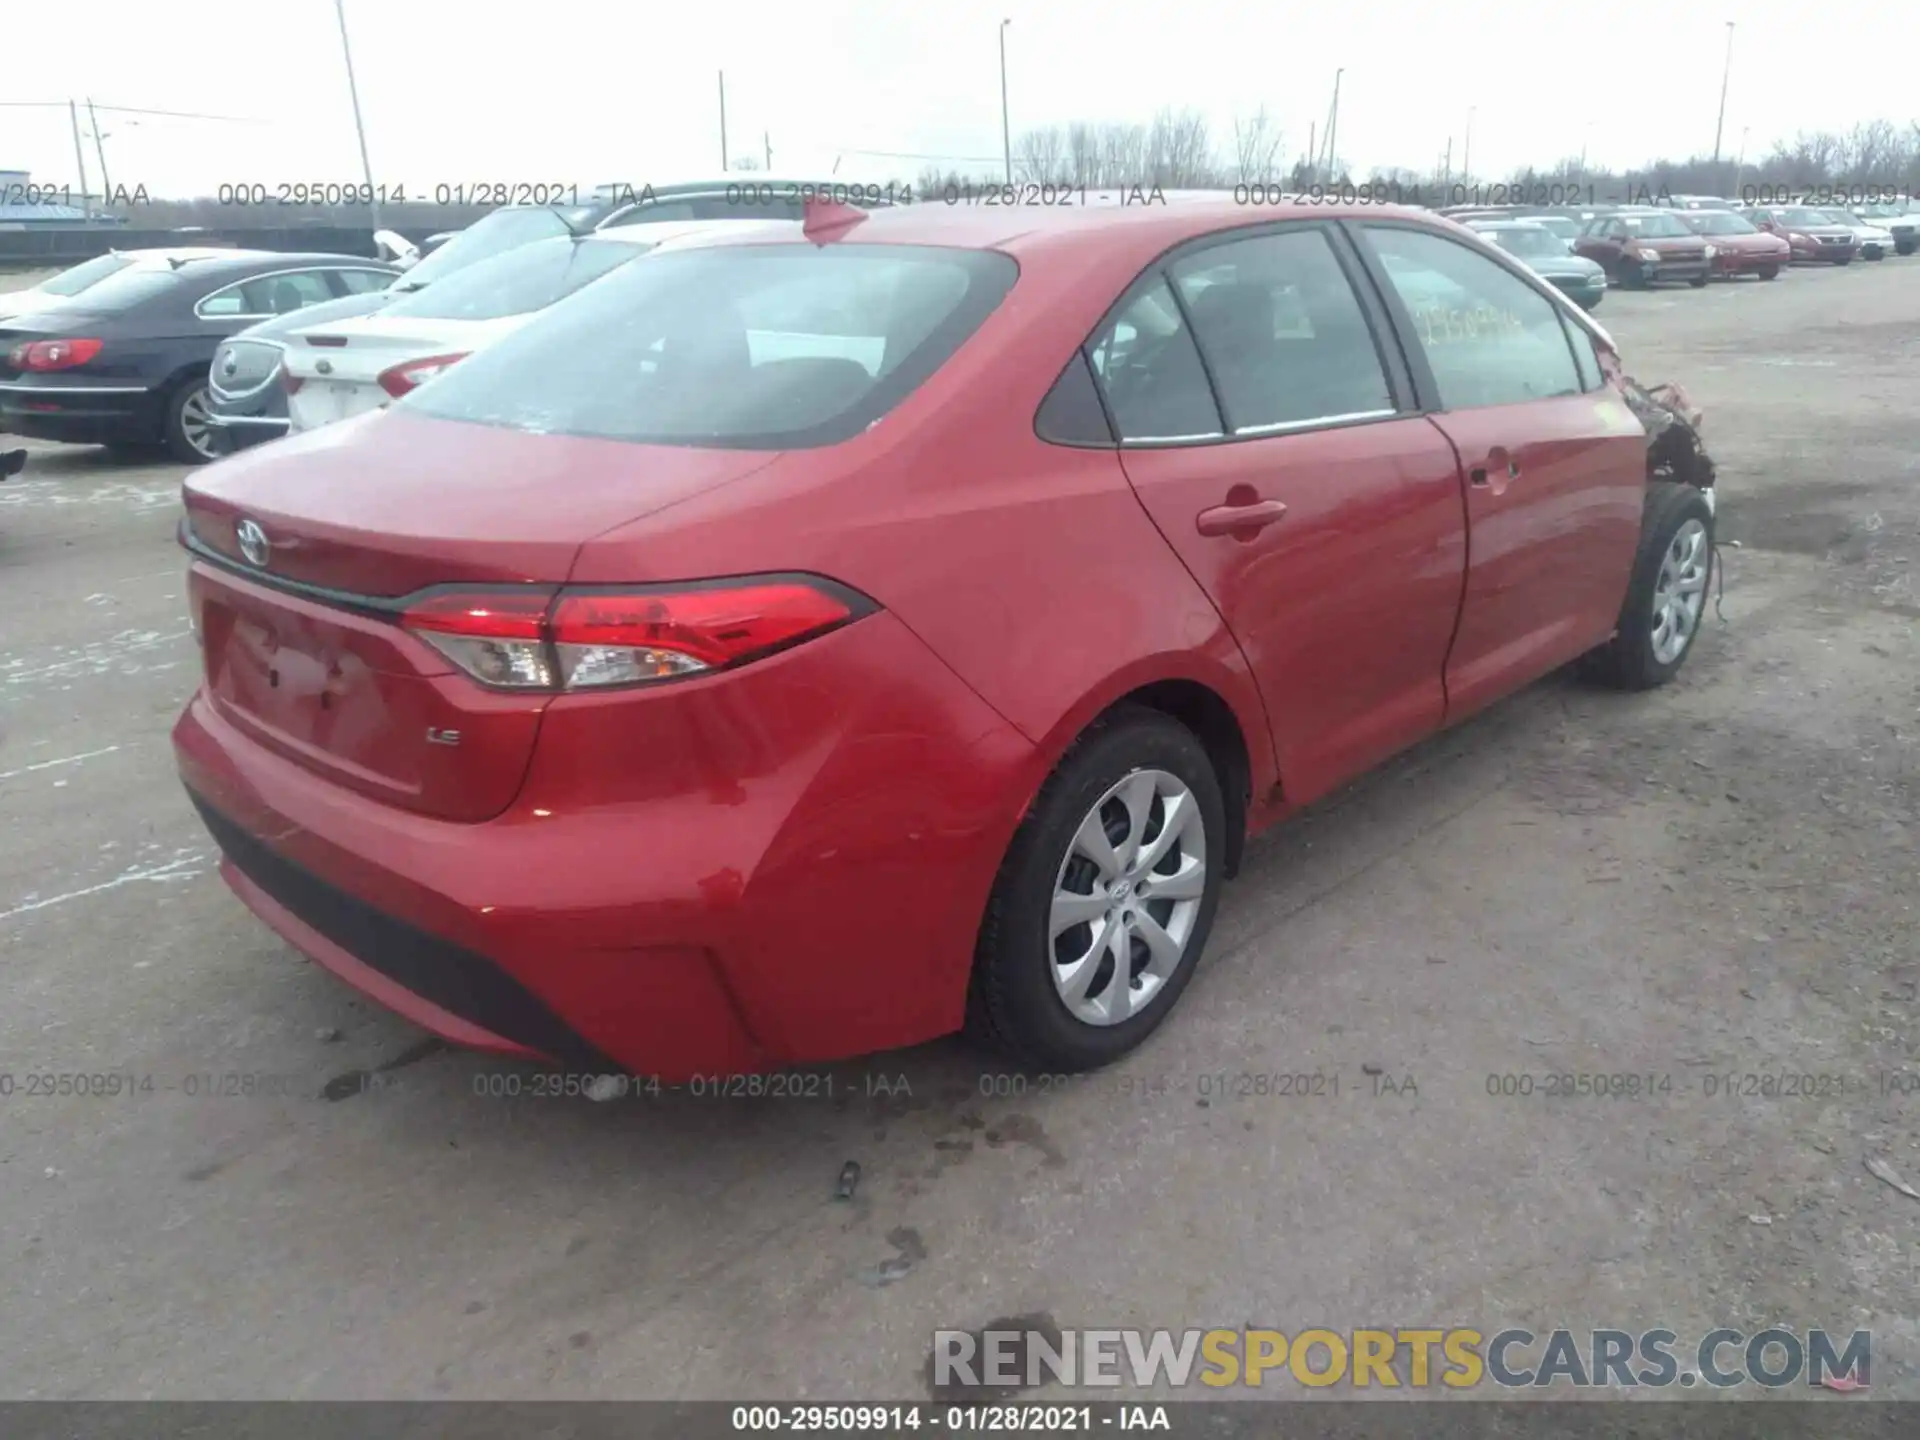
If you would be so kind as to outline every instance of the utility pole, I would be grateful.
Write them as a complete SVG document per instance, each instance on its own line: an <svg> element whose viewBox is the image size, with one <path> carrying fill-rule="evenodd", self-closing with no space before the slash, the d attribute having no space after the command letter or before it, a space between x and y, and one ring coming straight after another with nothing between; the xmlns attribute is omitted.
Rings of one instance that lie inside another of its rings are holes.
<svg viewBox="0 0 1920 1440"><path fill-rule="evenodd" d="M1003 129L1004 182L1011 185L1012 177L1005 34L1011 23L1010 18L1002 18L999 29L1000 71Z"/></svg>
<svg viewBox="0 0 1920 1440"><path fill-rule="evenodd" d="M1462 168L1463 180L1471 183L1471 139L1475 108L1469 107L1463 144L1463 164Z"/></svg>
<svg viewBox="0 0 1920 1440"><path fill-rule="evenodd" d="M86 101L90 124L96 145L96 152L102 176L103 194L103 206L110 207L112 191L104 149L103 139L99 126L93 103L89 97Z"/></svg>
<svg viewBox="0 0 1920 1440"><path fill-rule="evenodd" d="M1720 162L1725 111L1730 75L1731 55L1735 26L1735 22L1729 20L1726 24L1727 37L1725 63L1723 69L1723 81L1716 127L1713 161L1716 165Z"/></svg>
<svg viewBox="0 0 1920 1440"><path fill-rule="evenodd" d="M351 54L343 0L334 0L341 39L363 171L363 177L368 188L372 226L376 230L383 228L382 215L378 191L373 178Z"/></svg>
<svg viewBox="0 0 1920 1440"><path fill-rule="evenodd" d="M1451 186L1451 165L1452 139L1449 135L1447 142L1443 163L1443 186Z"/></svg>
<svg viewBox="0 0 1920 1440"><path fill-rule="evenodd" d="M763 132L763 145L765 161L765 169L769 174L772 170L772 154L769 132Z"/></svg>
<svg viewBox="0 0 1920 1440"><path fill-rule="evenodd" d="M84 218L91 221L93 214L79 126L77 116L77 107L70 98L69 103L70 119L82 194Z"/></svg>
<svg viewBox="0 0 1920 1440"><path fill-rule="evenodd" d="M729 173L730 167L726 128L726 103L724 79L724 71L718 72L719 90L720 145L722 153L722 174Z"/></svg>
<svg viewBox="0 0 1920 1440"><path fill-rule="evenodd" d="M1336 167L1338 163L1336 146L1339 97L1341 78L1344 73L1344 68L1338 68L1336 72L1331 106L1326 149L1329 184L1337 181Z"/></svg>
<svg viewBox="0 0 1920 1440"><path fill-rule="evenodd" d="M1306 160L1308 185L1314 184L1316 178L1318 162L1318 151L1316 147L1317 122L1310 122L1309 135L1309 142Z"/></svg>

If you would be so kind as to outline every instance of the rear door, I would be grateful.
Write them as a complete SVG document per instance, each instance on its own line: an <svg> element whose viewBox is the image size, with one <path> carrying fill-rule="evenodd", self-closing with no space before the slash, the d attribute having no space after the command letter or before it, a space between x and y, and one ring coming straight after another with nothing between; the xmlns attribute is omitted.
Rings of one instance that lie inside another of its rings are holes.
<svg viewBox="0 0 1920 1440"><path fill-rule="evenodd" d="M1411 391L1397 357L1376 342L1386 326L1376 298L1362 289L1346 239L1331 225L1301 222L1187 247L1140 279L1095 336L1089 356L1121 438L1124 469L1153 521L1216 604L1246 655L1266 702L1287 797L1304 804L1439 725L1443 715L1442 671L1466 565L1458 463L1445 437L1411 409Z"/></svg>
<svg viewBox="0 0 1920 1440"><path fill-rule="evenodd" d="M1464 471L1470 557L1458 629L1445 667L1449 719L1457 719L1606 641L1615 626L1638 537L1646 480L1646 435L1631 410L1599 374L1589 339L1536 286L1470 246L1422 227L1383 221L1357 226L1365 252L1405 334L1416 387L1434 410L1433 422L1453 443Z"/></svg>

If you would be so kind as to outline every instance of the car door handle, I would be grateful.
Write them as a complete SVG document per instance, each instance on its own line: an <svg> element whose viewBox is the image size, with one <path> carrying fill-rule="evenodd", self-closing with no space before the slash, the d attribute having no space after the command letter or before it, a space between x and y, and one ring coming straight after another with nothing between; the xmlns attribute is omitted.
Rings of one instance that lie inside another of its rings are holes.
<svg viewBox="0 0 1920 1440"><path fill-rule="evenodd" d="M1280 501L1254 499L1249 487L1248 497L1243 499L1236 493L1230 493L1229 503L1201 511L1195 524L1200 535L1211 537L1229 536L1242 541L1251 540L1263 528L1282 519L1289 508ZM1236 492L1243 487L1235 487Z"/></svg>
<svg viewBox="0 0 1920 1440"><path fill-rule="evenodd" d="M1516 460L1502 447L1494 447L1481 465L1470 470L1469 478L1472 485L1488 489L1495 495L1502 494L1511 482L1519 478L1521 472Z"/></svg>

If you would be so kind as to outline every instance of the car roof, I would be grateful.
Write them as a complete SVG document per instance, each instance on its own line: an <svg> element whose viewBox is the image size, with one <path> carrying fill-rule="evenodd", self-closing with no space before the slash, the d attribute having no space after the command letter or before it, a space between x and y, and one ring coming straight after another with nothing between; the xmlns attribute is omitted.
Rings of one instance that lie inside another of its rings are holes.
<svg viewBox="0 0 1920 1440"><path fill-rule="evenodd" d="M1547 231L1547 227L1534 220L1523 217L1509 217L1487 216L1485 217L1466 217L1464 221L1470 228L1481 229L1502 228Z"/></svg>
<svg viewBox="0 0 1920 1440"><path fill-rule="evenodd" d="M1397 219L1438 230L1444 228L1441 218L1419 207L1349 203L1238 204L1227 191L1163 203L1110 203L1085 205L1030 207L924 202L863 212L853 226L822 238L819 243L918 245L997 250L1016 256L1089 246L1106 246L1141 253L1143 266L1154 254L1192 238L1287 220L1340 219ZM675 248L692 248L715 244L786 243L805 231L794 221L728 227L728 231L689 238Z"/></svg>

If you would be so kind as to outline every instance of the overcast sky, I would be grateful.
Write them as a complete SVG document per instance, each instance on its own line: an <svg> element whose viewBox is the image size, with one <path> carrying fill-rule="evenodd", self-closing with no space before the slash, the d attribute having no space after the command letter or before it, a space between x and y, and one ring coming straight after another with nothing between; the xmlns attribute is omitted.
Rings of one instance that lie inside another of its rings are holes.
<svg viewBox="0 0 1920 1440"><path fill-rule="evenodd" d="M984 171L1001 152L997 25L1005 15L1012 129L1082 120L1144 121L1160 106L1201 108L1226 151L1233 119L1265 106L1283 128L1289 158L1304 151L1310 125L1324 123L1336 68L1341 66L1340 152L1357 167L1434 164L1452 135L1457 170L1471 106L1473 170L1484 176L1580 153L1612 167L1712 148L1728 20L1737 21L1724 150L1754 157L1799 128L1844 129L1865 118L1910 122L1920 115L1919 14L1908 0L1879 5L1482 0L1465 7L1390 1L1315 8L1240 0L346 0L375 180L423 195L439 182L661 180L712 174L720 158L716 71L725 69L729 149L759 158L769 135L776 173L914 178L927 162ZM57 109L0 105L0 168L28 168L39 181L72 184L77 171L65 100L245 117L251 124L102 114L111 181L169 196L212 192L221 182L359 181L361 173L333 0L15 0L0 23L9 101L61 101ZM90 137L85 160L95 188L99 171Z"/></svg>

